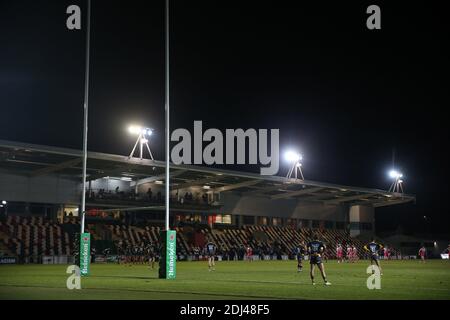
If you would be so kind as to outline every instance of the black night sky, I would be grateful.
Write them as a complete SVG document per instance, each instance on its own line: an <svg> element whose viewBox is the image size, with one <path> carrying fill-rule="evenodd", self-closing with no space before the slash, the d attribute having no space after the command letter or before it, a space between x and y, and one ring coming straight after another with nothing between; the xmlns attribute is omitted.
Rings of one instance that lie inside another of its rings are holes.
<svg viewBox="0 0 450 320"><path fill-rule="evenodd" d="M315 5L301 1L232 1L193 1L171 0L171 127L193 129L193 120L203 120L204 128L280 128L280 152L290 145L304 154L304 171L306 179L348 185L387 189L390 183L387 172L392 166L392 153L395 148L395 166L405 174L405 192L417 195L417 203L378 209L376 218L378 231L396 230L399 225L412 232L449 233L448 186L448 159L446 155L449 133L445 109L449 106L449 50L445 47L449 38L448 14L439 2L393 2L317 1ZM73 0L33 1L0 0L0 139L81 149L82 138L85 49L85 29L71 32L66 27L66 7L74 3L84 9L86 1ZM138 122L156 129L152 146L156 158L163 161L164 117L164 1L129 1L93 0L92 15L91 72L89 130L89 150L127 155L135 139L125 131L130 123ZM381 7L382 30L366 29L366 7L374 3ZM255 171L260 167L233 167L232 169ZM279 175L286 175L287 165L282 162Z"/></svg>

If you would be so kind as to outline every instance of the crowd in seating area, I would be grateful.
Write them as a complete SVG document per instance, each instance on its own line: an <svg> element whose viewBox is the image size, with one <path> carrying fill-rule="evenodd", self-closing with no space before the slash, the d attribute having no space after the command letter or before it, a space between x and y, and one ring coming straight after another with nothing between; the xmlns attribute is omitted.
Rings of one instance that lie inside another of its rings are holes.
<svg viewBox="0 0 450 320"><path fill-rule="evenodd" d="M95 190L90 190L86 192L86 196L88 200L94 201L105 200L128 201L133 201L153 203L163 203L164 201L161 191L154 192L149 187L145 193L137 193L133 190L122 191L119 187L116 187L114 191L110 190L101 189ZM177 194L169 199L171 203L186 204L195 204L208 205L209 203L208 197L206 193L192 194L192 192L186 192L183 194Z"/></svg>
<svg viewBox="0 0 450 320"><path fill-rule="evenodd" d="M312 241L313 234L318 234L321 241L325 243L327 247L325 254L326 258L332 259L336 258L336 247L339 243L344 246L350 245L355 246L360 257L364 258L363 241L350 237L348 230L343 230L295 228L272 226L244 226L240 228L211 228L206 225L191 226L187 225L182 227L177 227L177 254L181 257L191 256L195 259L202 255L205 243L209 240L214 242L218 248L218 253L224 260L240 260L244 258L246 248L251 247L255 256L287 256L294 258L294 248L302 242ZM0 222L0 244L9 249L9 254L20 257L23 261L32 262L37 261L37 257L45 255L73 255L77 252L74 240L80 229L79 221L76 217L65 219L63 224L47 220L42 217L32 217L8 216L6 220ZM149 244L159 248L159 234L162 227L154 225L138 225L124 224L120 222L103 222L93 224L87 223L86 232L90 232L92 241L91 247L99 254L143 255Z"/></svg>

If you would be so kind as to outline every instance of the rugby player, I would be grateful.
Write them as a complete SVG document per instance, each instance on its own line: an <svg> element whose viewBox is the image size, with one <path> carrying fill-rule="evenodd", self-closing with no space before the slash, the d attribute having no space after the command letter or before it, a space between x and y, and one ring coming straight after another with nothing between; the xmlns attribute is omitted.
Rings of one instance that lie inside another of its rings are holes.
<svg viewBox="0 0 450 320"><path fill-rule="evenodd" d="M419 254L421 261L421 262L425 263L426 255L426 250L425 246L422 246L419 250L418 254Z"/></svg>
<svg viewBox="0 0 450 320"><path fill-rule="evenodd" d="M320 240L319 242L318 237L319 236L315 235L313 240L309 242L307 246L307 250L309 254L310 262L310 275L312 282L313 285L315 285L314 277L315 267L317 265L321 273L325 285L331 285L331 283L327 281L324 266L322 262L321 256L325 249L325 245Z"/></svg>
<svg viewBox="0 0 450 320"><path fill-rule="evenodd" d="M208 267L209 271L215 271L215 258L217 247L213 242L209 240L206 245L205 247L205 251L206 255L208 258Z"/></svg>
<svg viewBox="0 0 450 320"><path fill-rule="evenodd" d="M357 249L355 245L352 245L352 251L353 261L357 261L358 259Z"/></svg>
<svg viewBox="0 0 450 320"><path fill-rule="evenodd" d="M379 260L379 256L378 253L383 247L382 245L375 242L375 239L372 239L372 241L364 246L364 249L369 252L370 256L371 265L372 265L376 264L380 271L380 274L383 275ZM375 273L374 271L373 269L373 273Z"/></svg>
<svg viewBox="0 0 450 320"><path fill-rule="evenodd" d="M253 259L253 251L251 247L249 246L247 246L246 251L246 258L250 263Z"/></svg>
<svg viewBox="0 0 450 320"><path fill-rule="evenodd" d="M301 272L303 268L303 266L302 262L307 251L306 246L304 241L302 241L300 245L299 245L295 248L295 252L297 260L297 266L298 272Z"/></svg>
<svg viewBox="0 0 450 320"><path fill-rule="evenodd" d="M156 247L150 242L147 246L146 250L147 252L148 261L152 269L154 269L154 266L156 258Z"/></svg>
<svg viewBox="0 0 450 320"><path fill-rule="evenodd" d="M338 244L336 250L336 255L338 262L338 263L342 263L343 261L343 248L341 244Z"/></svg>

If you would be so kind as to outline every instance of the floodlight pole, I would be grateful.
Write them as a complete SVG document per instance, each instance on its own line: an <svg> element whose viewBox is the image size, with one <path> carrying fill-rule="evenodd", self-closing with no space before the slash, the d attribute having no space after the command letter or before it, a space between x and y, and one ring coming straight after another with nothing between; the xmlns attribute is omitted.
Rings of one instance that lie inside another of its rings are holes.
<svg viewBox="0 0 450 320"><path fill-rule="evenodd" d="M144 145L145 145L149 153L151 160L154 160L151 150L148 144L148 139L146 139L144 134L141 132L140 132L137 139L135 144L129 156L129 158L132 158L139 143L140 145L140 160L143 160L143 154L144 148L143 150Z"/></svg>
<svg viewBox="0 0 450 320"><path fill-rule="evenodd" d="M389 189L390 192L401 193L405 192L403 190L402 180L398 177L396 177L394 181L391 185Z"/></svg>
<svg viewBox="0 0 450 320"><path fill-rule="evenodd" d="M82 185L81 214L81 233L84 233L85 227L85 214L86 192L86 183L87 161L87 147L88 125L88 110L89 88L89 78L90 56L90 27L91 5L91 0L87 0L87 24L86 47L85 84L84 107L84 119L83 142L83 154Z"/></svg>
<svg viewBox="0 0 450 320"><path fill-rule="evenodd" d="M169 0L166 0L165 13L165 74L165 141L166 164L165 173L165 230L170 230L169 223L169 202L170 170L170 145L169 110L169 69Z"/></svg>
<svg viewBox="0 0 450 320"><path fill-rule="evenodd" d="M300 174L301 180L304 180L304 177L301 168L301 164L299 161L295 161L293 165L288 172L287 177L288 179L292 178L292 174L294 174L294 178L297 179L298 179L298 173Z"/></svg>

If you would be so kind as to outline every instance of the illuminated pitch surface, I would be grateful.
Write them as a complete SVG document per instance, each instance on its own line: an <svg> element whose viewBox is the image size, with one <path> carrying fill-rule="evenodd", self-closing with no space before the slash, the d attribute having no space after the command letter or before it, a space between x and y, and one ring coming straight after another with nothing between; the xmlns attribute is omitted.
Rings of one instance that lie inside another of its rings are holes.
<svg viewBox="0 0 450 320"><path fill-rule="evenodd" d="M391 261L382 263L384 276L382 276L381 290L368 290L366 286L366 268L368 264L365 260L352 264L339 264L334 260L325 264L331 286L324 286L320 274L316 274L316 287L312 286L309 277L309 263L301 274L296 272L296 261L216 262L216 272L208 272L207 262L177 262L177 280L161 280L157 278L157 269L151 270L148 266L138 265L129 266L112 264L93 264L91 270L92 276L82 279L82 290L67 290L66 285L65 265L0 265L0 299L204 299L372 299L450 299L450 261L431 260L424 264L414 261Z"/></svg>

